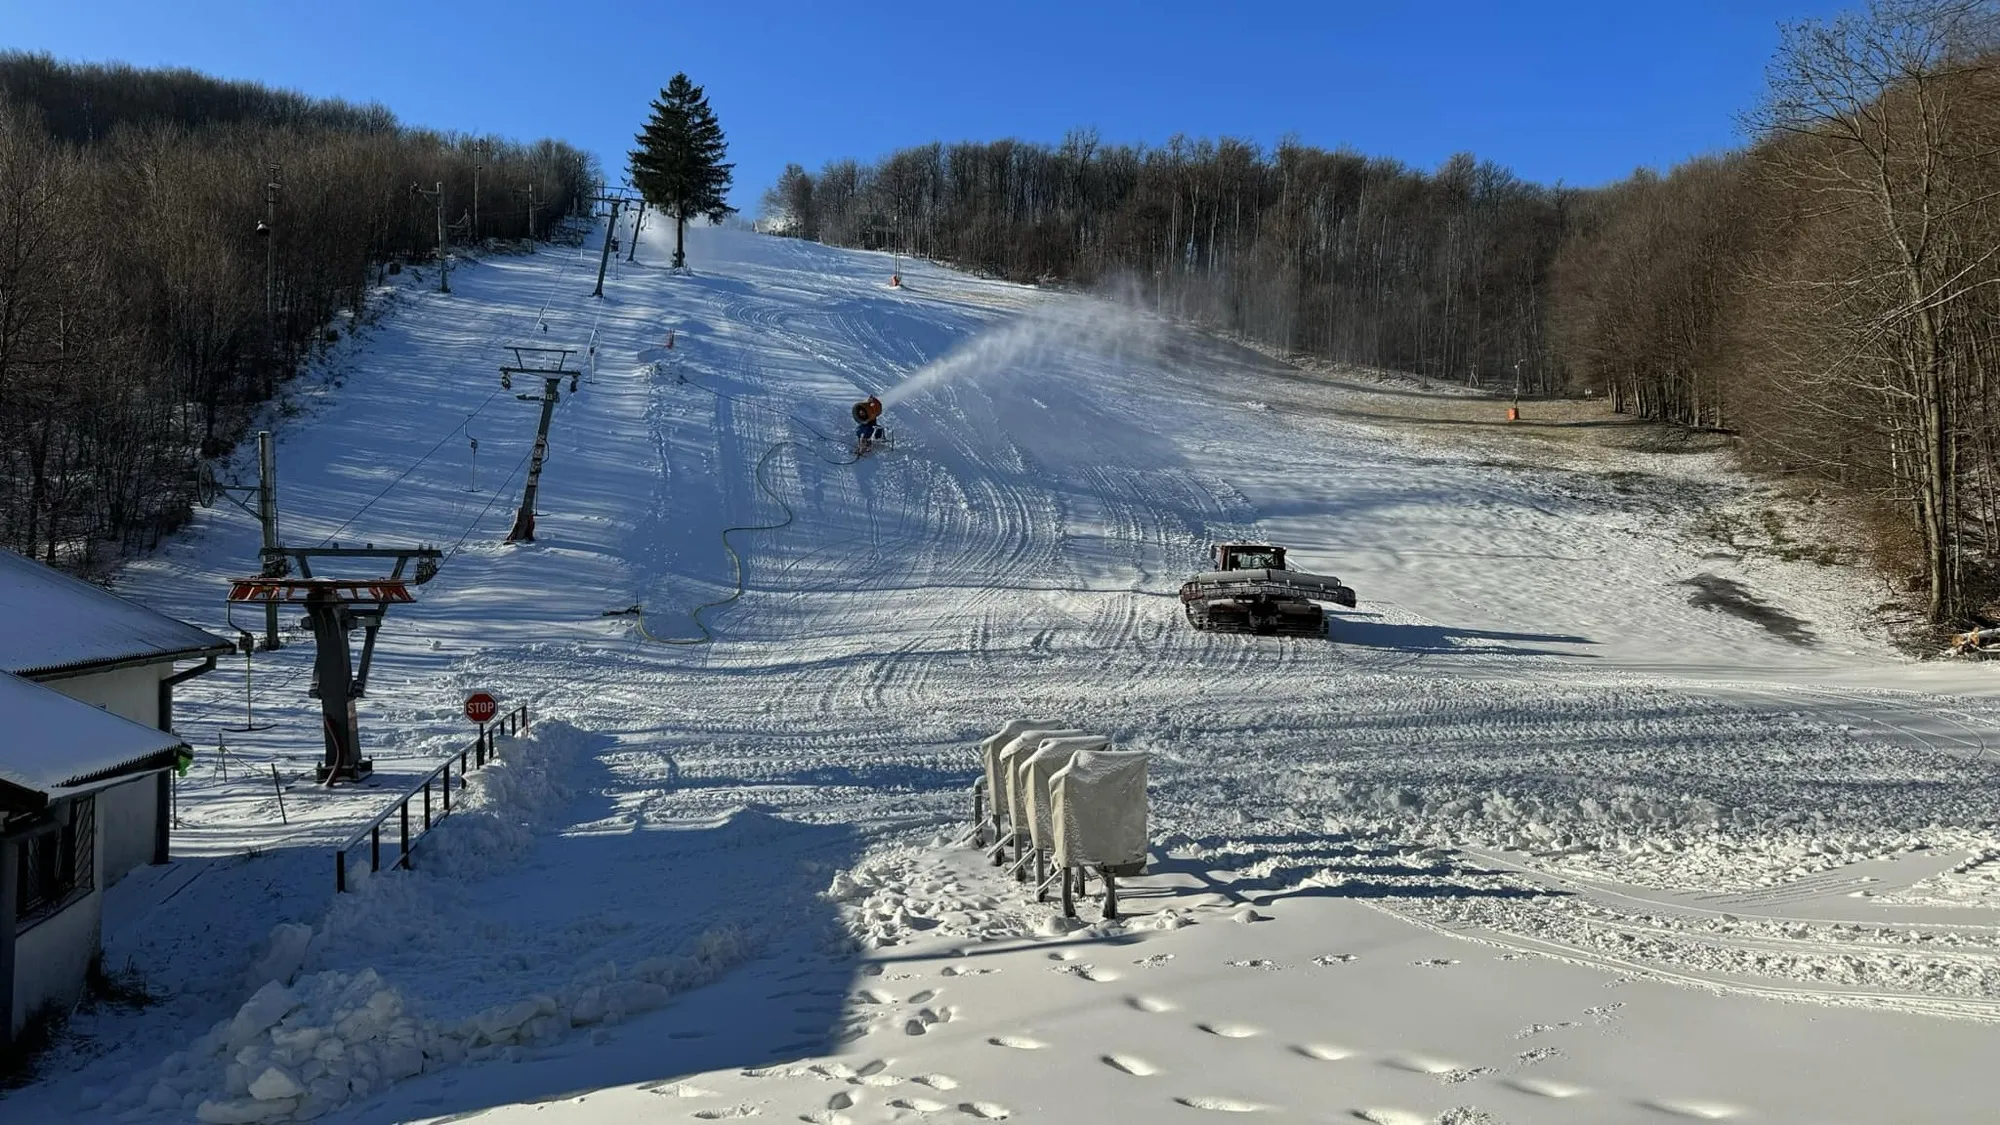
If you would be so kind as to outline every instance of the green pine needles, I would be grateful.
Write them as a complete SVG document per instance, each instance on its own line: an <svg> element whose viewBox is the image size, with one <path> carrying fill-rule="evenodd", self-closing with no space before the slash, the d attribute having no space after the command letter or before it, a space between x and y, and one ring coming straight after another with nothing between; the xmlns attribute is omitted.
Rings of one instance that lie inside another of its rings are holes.
<svg viewBox="0 0 2000 1125"><path fill-rule="evenodd" d="M677 269L685 266L684 232L687 219L700 215L718 223L731 211L724 199L732 180L733 163L725 162L726 140L701 86L692 84L685 73L677 73L651 104L652 115L636 139L638 147L629 154L632 182L647 202L674 217L677 240L672 266Z"/></svg>

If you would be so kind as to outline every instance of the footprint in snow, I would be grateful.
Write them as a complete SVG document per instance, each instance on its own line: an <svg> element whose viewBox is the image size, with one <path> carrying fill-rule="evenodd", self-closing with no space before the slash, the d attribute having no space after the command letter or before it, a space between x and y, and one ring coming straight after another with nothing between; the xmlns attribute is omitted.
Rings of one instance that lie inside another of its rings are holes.
<svg viewBox="0 0 2000 1125"><path fill-rule="evenodd" d="M1252 1113L1265 1111L1271 1107L1254 1102L1234 1098L1210 1096L1184 1096L1173 1098L1177 1103L1193 1108L1212 1111L1238 1113Z"/></svg>
<svg viewBox="0 0 2000 1125"><path fill-rule="evenodd" d="M1222 1023L1202 1023L1196 1025L1199 1029L1210 1034L1225 1038L1237 1039L1254 1037L1262 1033L1259 1029L1245 1025Z"/></svg>
<svg viewBox="0 0 2000 1125"><path fill-rule="evenodd" d="M1467 1070L1458 1064L1420 1055L1404 1055L1387 1058L1381 1061L1383 1065L1395 1069L1438 1077L1446 1076Z"/></svg>
<svg viewBox="0 0 2000 1125"><path fill-rule="evenodd" d="M1738 1116L1741 1112L1738 1108L1720 1103L1684 1100L1649 1100L1638 1103L1643 1107L1679 1117L1698 1120L1722 1120Z"/></svg>
<svg viewBox="0 0 2000 1125"><path fill-rule="evenodd" d="M1330 954L1317 956L1312 959L1313 964L1323 967L1354 962L1358 959L1357 955L1349 954Z"/></svg>
<svg viewBox="0 0 2000 1125"><path fill-rule="evenodd" d="M893 1003L895 998L887 992L874 989L863 989L854 994L854 999L860 1003L874 1005L883 1005Z"/></svg>
<svg viewBox="0 0 2000 1125"><path fill-rule="evenodd" d="M1410 962L1413 966L1422 967L1449 967L1460 963L1458 959L1434 958Z"/></svg>
<svg viewBox="0 0 2000 1125"><path fill-rule="evenodd" d="M1425 1115L1405 1110L1389 1108L1367 1108L1352 1111L1352 1116L1359 1120L1369 1122L1373 1125L1431 1125L1430 1119Z"/></svg>
<svg viewBox="0 0 2000 1125"><path fill-rule="evenodd" d="M1568 1083L1536 1078L1521 1077L1507 1080L1505 1084L1518 1091L1538 1096L1557 1099L1565 1099L1585 1094L1589 1091L1584 1087Z"/></svg>
<svg viewBox="0 0 2000 1125"><path fill-rule="evenodd" d="M951 1076L939 1073L914 1076L910 1081L941 1091L953 1090L959 1086L959 1082Z"/></svg>
<svg viewBox="0 0 2000 1125"><path fill-rule="evenodd" d="M855 1071L855 1076L866 1077L879 1074L887 1068L889 1064L888 1060L877 1059L865 1064Z"/></svg>
<svg viewBox="0 0 2000 1125"><path fill-rule="evenodd" d="M746 1104L728 1107L698 1111L691 1115L698 1120L727 1120L755 1116L762 1112L758 1107Z"/></svg>
<svg viewBox="0 0 2000 1125"><path fill-rule="evenodd" d="M831 1110L843 1110L851 1108L856 1104L856 1099L851 1093L844 1091L835 1093L829 1100L827 1108Z"/></svg>
<svg viewBox="0 0 2000 1125"><path fill-rule="evenodd" d="M841 1081L851 1080L856 1077L857 1073L853 1068L838 1062L829 1062L812 1065L809 1069L813 1074L829 1079Z"/></svg>
<svg viewBox="0 0 2000 1125"><path fill-rule="evenodd" d="M987 1040L991 1045L1023 1050L1035 1050L1044 1048L1048 1045L1041 1041L1029 1037L1012 1035L991 1037Z"/></svg>
<svg viewBox="0 0 2000 1125"><path fill-rule="evenodd" d="M1155 1014L1171 1012L1177 1009L1177 1005L1168 1000L1140 995L1136 995L1126 998L1128 1006L1139 1011Z"/></svg>
<svg viewBox="0 0 2000 1125"><path fill-rule="evenodd" d="M1129 1055L1109 1054L1101 1057L1103 1062L1114 1069L1130 1075L1144 1077L1159 1074L1159 1068L1144 1059Z"/></svg>
<svg viewBox="0 0 2000 1125"><path fill-rule="evenodd" d="M717 1096L716 1092L681 1082L653 1082L640 1085L640 1090L662 1096L685 1098L696 1098Z"/></svg>
<svg viewBox="0 0 2000 1125"><path fill-rule="evenodd" d="M1337 1061L1352 1057L1354 1052L1346 1048L1325 1044L1303 1044L1292 1047L1293 1052L1301 1056L1322 1061Z"/></svg>
<svg viewBox="0 0 2000 1125"><path fill-rule="evenodd" d="M904 1081L901 1077L891 1073L883 1072L860 1075L851 1081L856 1084L877 1088L887 1088L899 1085Z"/></svg>
<svg viewBox="0 0 2000 1125"><path fill-rule="evenodd" d="M942 1112L952 1108L949 1104L922 1097L905 1097L891 1100L888 1104L896 1108L911 1110L922 1113L933 1113Z"/></svg>
<svg viewBox="0 0 2000 1125"><path fill-rule="evenodd" d="M985 1102L966 1102L957 1106L960 1111L976 1118L991 1120L1001 1120L1010 1116L1011 1111L1005 1107L995 1103Z"/></svg>
<svg viewBox="0 0 2000 1125"><path fill-rule="evenodd" d="M938 990L932 989L925 989L910 996L905 1002L915 1004L926 1004L938 995Z"/></svg>

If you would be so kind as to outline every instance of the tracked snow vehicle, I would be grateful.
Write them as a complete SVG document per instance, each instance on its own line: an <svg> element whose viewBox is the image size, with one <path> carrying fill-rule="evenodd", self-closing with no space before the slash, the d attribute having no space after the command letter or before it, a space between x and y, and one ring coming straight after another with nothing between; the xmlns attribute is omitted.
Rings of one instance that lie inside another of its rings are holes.
<svg viewBox="0 0 2000 1125"><path fill-rule="evenodd" d="M1284 548L1265 544L1227 543L1214 546L1216 570L1192 576L1181 587L1180 597L1190 623L1196 630L1321 637L1325 632L1324 610L1316 602L1325 601L1352 609L1357 603L1355 592L1335 578L1287 569Z"/></svg>

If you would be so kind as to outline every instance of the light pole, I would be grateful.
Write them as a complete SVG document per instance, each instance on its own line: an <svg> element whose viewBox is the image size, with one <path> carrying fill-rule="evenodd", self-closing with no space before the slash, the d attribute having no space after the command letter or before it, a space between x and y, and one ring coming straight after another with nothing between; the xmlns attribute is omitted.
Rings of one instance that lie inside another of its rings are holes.
<svg viewBox="0 0 2000 1125"><path fill-rule="evenodd" d="M474 144L475 160L473 171L472 217L472 239L475 246L480 244L481 234L479 220L479 177L482 170L484 161L490 153L490 143L483 139Z"/></svg>
<svg viewBox="0 0 2000 1125"><path fill-rule="evenodd" d="M275 208L281 184L281 164L268 164L268 178L264 188L266 218L258 223L256 233L266 244L266 315L264 325L264 391L267 396L275 390Z"/></svg>
<svg viewBox="0 0 2000 1125"><path fill-rule="evenodd" d="M440 292L449 294L449 265L444 214L445 198L442 182L437 182L434 189L425 190L414 182L409 186L413 197L420 195L435 200L436 206L437 238L437 252L440 268Z"/></svg>

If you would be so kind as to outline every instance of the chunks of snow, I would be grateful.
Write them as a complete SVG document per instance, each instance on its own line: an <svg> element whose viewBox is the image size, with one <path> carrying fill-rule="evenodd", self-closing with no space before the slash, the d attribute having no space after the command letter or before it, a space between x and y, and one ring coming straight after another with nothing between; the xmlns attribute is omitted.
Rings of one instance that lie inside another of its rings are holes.
<svg viewBox="0 0 2000 1125"><path fill-rule="evenodd" d="M285 986L291 984L304 963L313 934L311 927L297 923L280 923L271 930L268 949L265 955L254 964L250 972L250 984L260 986L268 982L275 982Z"/></svg>
<svg viewBox="0 0 2000 1125"><path fill-rule="evenodd" d="M208 1125L255 1125L262 1122L278 1121L290 1116L297 1107L296 1099L261 1100L249 1099L210 1099L201 1102L196 1111L197 1120Z"/></svg>
<svg viewBox="0 0 2000 1125"><path fill-rule="evenodd" d="M300 1000L286 986L275 981L270 981L257 991L229 1022L225 1034L227 1046L232 1053L250 1045L288 1014L300 1006Z"/></svg>
<svg viewBox="0 0 2000 1125"><path fill-rule="evenodd" d="M271 1101L283 1099L294 1099L305 1093L305 1087L293 1074L281 1067L269 1066L255 1079L248 1084L248 1091L252 1098L261 1101Z"/></svg>

